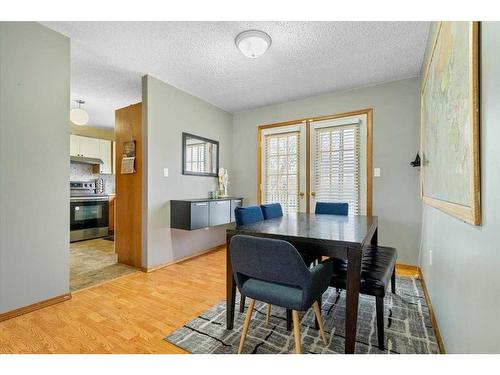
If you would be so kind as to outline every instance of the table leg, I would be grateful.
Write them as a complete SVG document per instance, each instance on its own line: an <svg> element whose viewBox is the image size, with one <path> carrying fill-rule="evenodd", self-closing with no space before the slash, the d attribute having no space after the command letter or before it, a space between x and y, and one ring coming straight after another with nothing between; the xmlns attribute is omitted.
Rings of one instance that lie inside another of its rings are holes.
<svg viewBox="0 0 500 375"><path fill-rule="evenodd" d="M228 234L226 236L226 327L229 331L233 329L234 318L235 306L236 288L235 281L233 275L230 255L229 246L232 235Z"/></svg>
<svg viewBox="0 0 500 375"><path fill-rule="evenodd" d="M372 237L371 242L370 242L372 246L378 246L378 227L377 230L376 228Z"/></svg>
<svg viewBox="0 0 500 375"><path fill-rule="evenodd" d="M348 354L354 353L356 336L358 311L361 266L361 257L362 253L361 249L352 249L348 249L347 281L346 300L345 337L345 353Z"/></svg>

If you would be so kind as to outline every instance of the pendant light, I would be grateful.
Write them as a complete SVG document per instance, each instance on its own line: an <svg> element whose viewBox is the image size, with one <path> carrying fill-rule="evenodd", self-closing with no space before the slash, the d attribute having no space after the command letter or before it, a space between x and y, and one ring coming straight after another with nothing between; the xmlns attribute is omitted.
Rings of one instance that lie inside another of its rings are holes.
<svg viewBox="0 0 500 375"><path fill-rule="evenodd" d="M83 109L82 110L81 105L85 104L85 101L81 100L75 100L78 105L78 108L75 108L70 111L70 121L76 125L85 125L87 124L89 120L89 116L87 112Z"/></svg>

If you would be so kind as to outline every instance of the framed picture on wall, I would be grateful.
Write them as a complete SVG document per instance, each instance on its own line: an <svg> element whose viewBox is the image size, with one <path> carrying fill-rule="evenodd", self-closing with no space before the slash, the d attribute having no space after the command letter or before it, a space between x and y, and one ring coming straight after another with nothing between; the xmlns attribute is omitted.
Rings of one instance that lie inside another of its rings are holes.
<svg viewBox="0 0 500 375"><path fill-rule="evenodd" d="M480 193L479 105L478 44L479 22L441 22L438 27L424 74L421 95L421 195L424 203L434 207L473 225L481 225Z"/></svg>

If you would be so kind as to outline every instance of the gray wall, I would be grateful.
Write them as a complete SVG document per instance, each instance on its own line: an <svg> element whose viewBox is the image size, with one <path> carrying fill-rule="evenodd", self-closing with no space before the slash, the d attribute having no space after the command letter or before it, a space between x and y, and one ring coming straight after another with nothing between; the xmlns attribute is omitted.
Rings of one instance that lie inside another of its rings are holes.
<svg viewBox="0 0 500 375"><path fill-rule="evenodd" d="M228 169L230 178L234 180L232 173L232 115L214 106L150 76L144 76L143 81L143 120L145 163L144 173L143 228L143 265L150 267L172 261L221 244L225 242L225 226L189 231L170 229L170 213L169 200L174 199L199 198L208 197L209 191L217 188L217 177L182 176L181 161L182 153L181 136L183 131L220 141L220 166ZM162 176L164 167L169 168L169 177Z"/></svg>
<svg viewBox="0 0 500 375"><path fill-rule="evenodd" d="M373 157L374 167L381 167L381 177L373 179L373 213L380 217L379 244L397 247L400 253L399 262L409 264L417 264L420 235L421 203L419 197L418 170L409 166L409 162L414 159L419 143L419 78L412 78L381 85L319 96L265 107L235 114L233 133L235 156L233 164L233 191L247 199L246 204L257 202L256 176L257 172L257 126L263 124L291 120L312 116L318 116L369 108L374 108L373 126L374 138Z"/></svg>
<svg viewBox="0 0 500 375"><path fill-rule="evenodd" d="M8 311L67 293L69 289L69 141L70 43L69 39L36 23L0 23L0 254L0 313Z"/></svg>
<svg viewBox="0 0 500 375"><path fill-rule="evenodd" d="M500 353L500 327L498 320L500 313L500 284L497 279L500 266L500 155L498 143L500 136L500 58L500 22L486 22L481 24L480 109L481 123L481 176L482 226L478 227L467 224L436 209L425 205L423 210L422 255L421 265L447 352L454 353ZM432 34L429 43L434 39L435 25L433 25ZM429 250L432 250L432 266L429 257Z"/></svg>

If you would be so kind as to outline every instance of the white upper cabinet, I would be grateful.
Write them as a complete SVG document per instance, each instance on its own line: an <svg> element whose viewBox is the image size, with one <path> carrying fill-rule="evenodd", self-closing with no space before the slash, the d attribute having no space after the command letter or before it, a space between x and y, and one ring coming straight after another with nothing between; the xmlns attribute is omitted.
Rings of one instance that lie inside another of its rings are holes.
<svg viewBox="0 0 500 375"><path fill-rule="evenodd" d="M80 137L79 148L79 152L80 156L91 158L100 158L101 153L100 152L100 140L96 138L82 137Z"/></svg>
<svg viewBox="0 0 500 375"><path fill-rule="evenodd" d="M94 173L106 174L110 174L114 173L113 168L112 141L108 140L75 135L70 135L70 156L93 158L102 160L103 164L96 165L94 168Z"/></svg>
<svg viewBox="0 0 500 375"><path fill-rule="evenodd" d="M81 137L80 137L76 135L70 135L70 156L80 156L79 149L79 142Z"/></svg>
<svg viewBox="0 0 500 375"><path fill-rule="evenodd" d="M100 173L103 174L112 174L112 142L108 140L99 139L100 157L100 159L105 163L100 165Z"/></svg>

